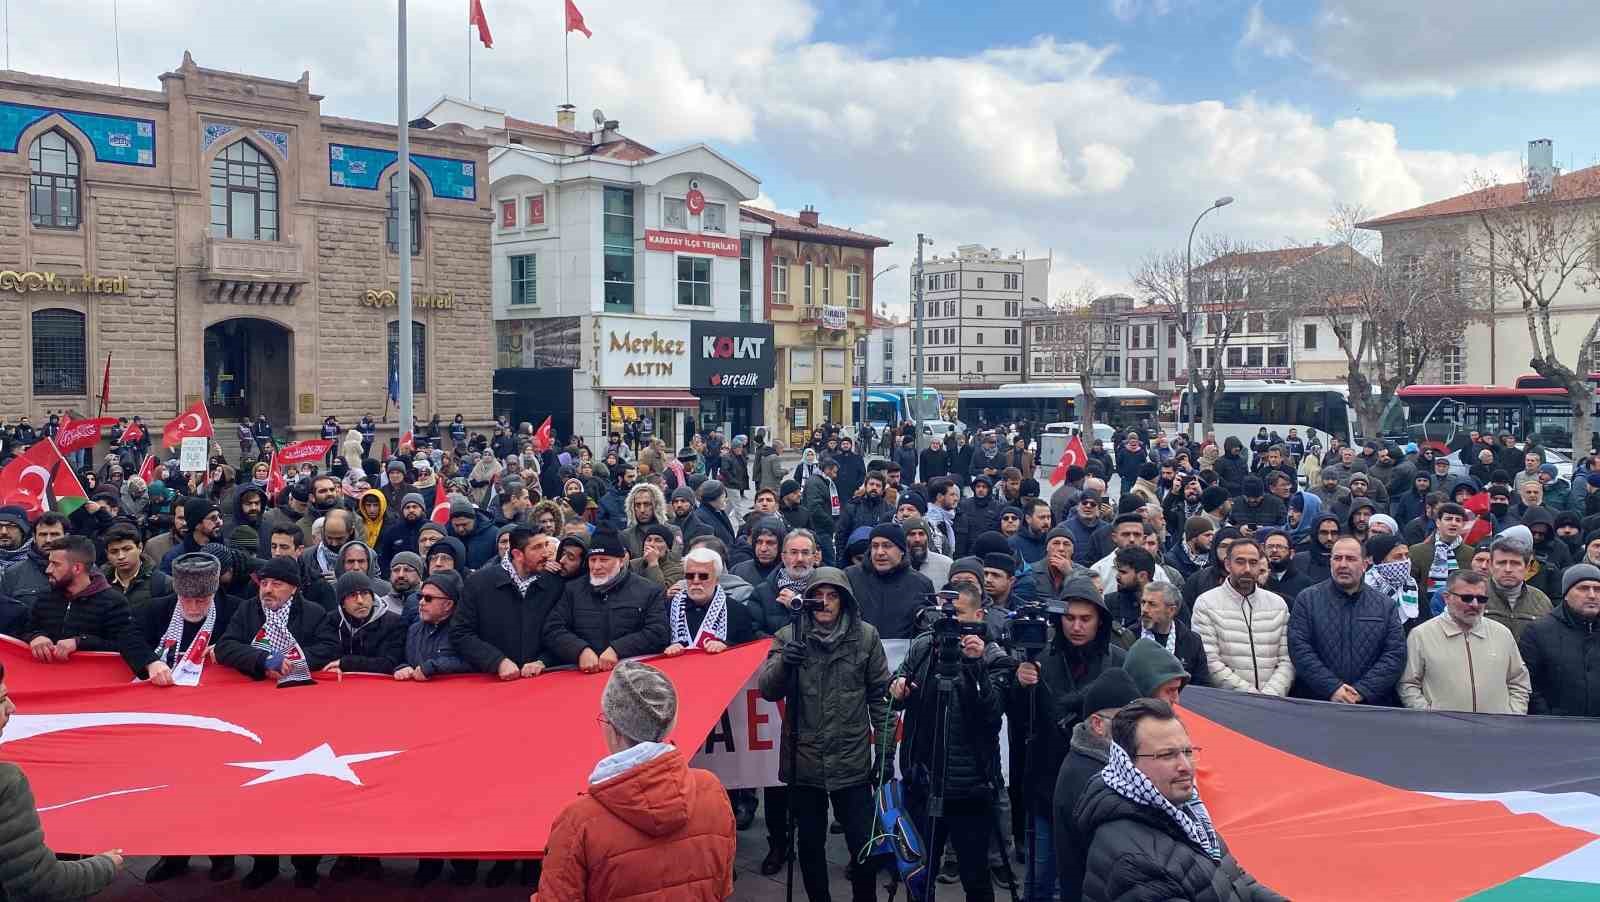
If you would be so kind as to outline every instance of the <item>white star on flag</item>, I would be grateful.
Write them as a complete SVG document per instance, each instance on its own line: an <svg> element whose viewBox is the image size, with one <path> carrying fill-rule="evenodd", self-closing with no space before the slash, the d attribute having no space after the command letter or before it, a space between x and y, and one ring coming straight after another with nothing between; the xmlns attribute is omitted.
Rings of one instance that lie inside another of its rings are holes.
<svg viewBox="0 0 1600 902"><path fill-rule="evenodd" d="M228 766L260 770L266 772L242 785L246 787L304 776L322 776L334 778L358 786L364 785L349 765L399 755L401 751L389 751L348 755L336 755L329 744L324 743L294 759L269 761L243 762L229 762Z"/></svg>

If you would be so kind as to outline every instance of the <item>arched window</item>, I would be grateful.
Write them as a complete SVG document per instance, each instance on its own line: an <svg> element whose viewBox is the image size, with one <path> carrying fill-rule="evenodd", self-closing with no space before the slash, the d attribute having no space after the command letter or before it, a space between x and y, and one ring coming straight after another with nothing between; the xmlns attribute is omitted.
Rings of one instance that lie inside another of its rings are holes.
<svg viewBox="0 0 1600 902"><path fill-rule="evenodd" d="M32 336L33 393L37 395L70 396L86 394L86 347L85 314L67 309L43 309L31 314Z"/></svg>
<svg viewBox="0 0 1600 902"><path fill-rule="evenodd" d="M278 222L279 202L277 173L271 162L250 143L242 140L232 144L214 158L211 168L211 232L213 237L274 241L278 240Z"/></svg>
<svg viewBox="0 0 1600 902"><path fill-rule="evenodd" d="M426 394L427 359L426 355L427 337L427 325L418 321L413 321L412 335L413 353L413 394ZM396 377L398 373L398 355L399 341L397 320L388 323L387 339L389 374Z"/></svg>
<svg viewBox="0 0 1600 902"><path fill-rule="evenodd" d="M78 150L61 131L53 129L32 140L29 151L30 173L30 211L33 225L38 227L75 230L80 224L80 175Z"/></svg>
<svg viewBox="0 0 1600 902"><path fill-rule="evenodd" d="M388 208L386 223L386 237L388 248L391 253L398 253L398 211L399 207L397 173L391 175ZM410 236L411 252L414 256L420 254L421 237L420 186L416 178L412 177L410 181Z"/></svg>

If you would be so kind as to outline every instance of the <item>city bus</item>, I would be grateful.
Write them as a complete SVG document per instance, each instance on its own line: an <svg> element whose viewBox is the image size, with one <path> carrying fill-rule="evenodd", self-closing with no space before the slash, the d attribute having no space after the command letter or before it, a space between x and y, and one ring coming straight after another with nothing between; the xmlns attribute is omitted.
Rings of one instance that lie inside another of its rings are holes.
<svg viewBox="0 0 1600 902"><path fill-rule="evenodd" d="M1390 408L1381 426L1386 437L1450 447L1472 430L1493 435L1508 430L1518 443L1533 443L1570 454L1572 447L1572 417L1566 391L1534 373L1520 376L1512 386L1421 384L1406 386L1396 393L1400 403ZM1590 375L1591 383L1600 384L1600 372Z"/></svg>
<svg viewBox="0 0 1600 902"><path fill-rule="evenodd" d="M1326 449L1330 436L1337 436L1347 444L1355 444L1355 418L1348 405L1348 386L1281 379L1228 379L1214 406L1214 432L1219 446L1230 436L1237 438L1248 449L1261 426L1285 439L1291 426L1308 445L1316 442ZM1192 421L1191 438L1201 439L1201 411L1197 403L1191 409L1189 393L1186 386L1180 394L1178 405L1179 424Z"/></svg>
<svg viewBox="0 0 1600 902"><path fill-rule="evenodd" d="M1015 423L1026 420L1039 425L1060 422L1081 422L1079 406L1083 393L1081 384L1059 382L1054 383L1008 383L992 389L972 389L960 391L957 397L957 420L969 433L990 426ZM1153 429L1157 421L1158 397L1144 389L1107 387L1095 389L1095 421L1118 431L1144 426Z"/></svg>
<svg viewBox="0 0 1600 902"><path fill-rule="evenodd" d="M922 390L920 403L915 387L891 385L875 385L868 388L866 420L880 435L886 426L896 427L908 420L917 419L926 431L941 438L952 429L952 424L942 418L942 395L936 390L927 386ZM854 388L851 395L852 412L859 419L861 407L861 388Z"/></svg>

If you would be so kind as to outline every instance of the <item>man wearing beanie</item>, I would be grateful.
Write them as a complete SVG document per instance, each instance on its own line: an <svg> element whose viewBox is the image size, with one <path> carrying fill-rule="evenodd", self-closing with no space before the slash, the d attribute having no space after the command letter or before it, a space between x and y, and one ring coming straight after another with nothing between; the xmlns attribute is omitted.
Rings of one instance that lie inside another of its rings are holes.
<svg viewBox="0 0 1600 902"><path fill-rule="evenodd" d="M1258 475L1243 477L1241 496L1232 499L1228 514L1230 522L1238 526L1249 536L1257 528L1284 525L1287 521L1287 511L1281 499L1266 492L1263 481Z"/></svg>
<svg viewBox="0 0 1600 902"><path fill-rule="evenodd" d="M172 562L181 554L197 552L203 545L215 542L222 542L223 519L219 508L214 502L202 497L191 497L183 502L185 530L180 542L167 552L161 559L159 568L170 575Z"/></svg>
<svg viewBox="0 0 1600 902"><path fill-rule="evenodd" d="M400 613L404 622L408 625L415 623L417 619L418 594L426 568L420 556L412 551L403 551L395 554L388 568L389 581L394 591L391 601L390 609Z"/></svg>
<svg viewBox="0 0 1600 902"><path fill-rule="evenodd" d="M931 549L932 531L925 519L919 516L906 519L902 524L907 543L907 555L910 569L926 577L935 588L943 588L949 578L952 558Z"/></svg>
<svg viewBox="0 0 1600 902"><path fill-rule="evenodd" d="M418 553L418 538L430 507L420 494L411 492L403 495L398 510L400 516L385 526L380 534L376 548L381 563L386 572L393 563L395 556L403 552Z"/></svg>
<svg viewBox="0 0 1600 902"><path fill-rule="evenodd" d="M1185 581L1208 564L1210 547L1217 529L1209 518L1202 516L1194 516L1185 521L1181 540L1164 555L1164 561L1178 571Z"/></svg>
<svg viewBox="0 0 1600 902"><path fill-rule="evenodd" d="M848 849L863 849L873 831L872 788L882 775L893 773L888 757L894 744L894 730L882 728L892 719L887 692L890 674L878 630L862 619L846 575L834 567L819 567L812 574L803 596L814 603L803 611L799 636L792 623L779 629L757 678L762 697L769 701L786 700L791 716L784 721L779 753L779 778L785 785L798 845L798 861L808 899L830 899L826 852L829 806L844 829ZM862 865L849 873L853 901L876 899L876 867Z"/></svg>
<svg viewBox="0 0 1600 902"><path fill-rule="evenodd" d="M809 528L809 513L802 505L802 486L793 479L784 479L777 490L778 496L778 512L789 529Z"/></svg>
<svg viewBox="0 0 1600 902"><path fill-rule="evenodd" d="M349 672L392 674L403 656L406 628L401 617L386 610L375 598L372 581L364 572L346 571L338 577L334 588L338 606L333 616L336 627L340 649L338 658L325 665L323 670L330 673Z"/></svg>
<svg viewBox="0 0 1600 902"><path fill-rule="evenodd" d="M1523 630L1517 643L1530 674L1532 687L1528 713L1580 717L1600 717L1600 680L1594 679L1595 637L1600 631L1600 568L1580 562L1568 567L1562 575L1563 604Z"/></svg>
<svg viewBox="0 0 1600 902"><path fill-rule="evenodd" d="M863 620L875 627L884 639L912 639L917 633L915 622L917 613L927 602L926 596L935 590L927 577L911 569L905 532L898 524L886 523L872 528L867 557L860 565L853 565L845 571Z"/></svg>
<svg viewBox="0 0 1600 902"><path fill-rule="evenodd" d="M999 515L1002 506L992 497L992 478L980 475L972 479L972 496L961 500L957 505L954 520L956 548L955 555L962 556L973 552L972 541L980 534L998 529Z"/></svg>
<svg viewBox="0 0 1600 902"><path fill-rule="evenodd" d="M621 659L662 652L669 643L671 634L667 621L664 588L627 569L628 554L616 529L603 525L594 530L587 553L588 576L568 582L561 597L547 619L543 642L556 664L574 664L587 673L613 669Z"/></svg>
<svg viewBox="0 0 1600 902"><path fill-rule="evenodd" d="M845 503L842 514L836 523L834 541L836 549L844 549L849 543L850 536L861 527L872 527L889 520L894 514L884 497L885 479L882 470L873 470L865 475L858 493Z"/></svg>
<svg viewBox="0 0 1600 902"><path fill-rule="evenodd" d="M670 898L687 902L722 900L732 895L736 838L734 818L726 793L714 773L689 767L686 755L666 740L676 722L678 703L675 687L659 669L633 661L622 661L611 673L601 699L600 729L609 754L596 764L586 791L557 817L551 830L536 902Z"/></svg>
<svg viewBox="0 0 1600 902"><path fill-rule="evenodd" d="M784 521L774 513L759 514L753 512L741 529L745 530L751 559L740 563L730 568L733 574L744 579L753 586L760 586L775 571L781 567L780 555L783 539L787 532ZM762 496L758 493L758 506Z"/></svg>
<svg viewBox="0 0 1600 902"><path fill-rule="evenodd" d="M1057 776L1053 798L1053 826L1060 899L1075 900L1081 898L1084 865L1088 847L1087 838L1078 833L1073 816L1077 803L1089 781L1105 767L1109 760L1110 725L1117 712L1142 694L1124 669L1114 668L1101 673L1084 691L1080 711L1081 720L1073 727L1067 756Z"/></svg>
<svg viewBox="0 0 1600 902"><path fill-rule="evenodd" d="M727 491L723 483L714 479L708 479L700 485L698 492L699 506L689 514L682 531L685 548L692 539L704 535L716 536L728 548L734 547L736 540L731 521L726 510L728 499Z"/></svg>

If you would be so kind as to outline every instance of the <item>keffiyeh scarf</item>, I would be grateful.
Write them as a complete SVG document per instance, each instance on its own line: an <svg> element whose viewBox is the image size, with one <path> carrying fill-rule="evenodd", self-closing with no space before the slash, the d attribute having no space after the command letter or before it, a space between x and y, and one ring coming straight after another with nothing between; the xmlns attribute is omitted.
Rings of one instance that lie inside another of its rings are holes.
<svg viewBox="0 0 1600 902"><path fill-rule="evenodd" d="M525 597L529 587L538 574L531 575L526 578L519 576L508 555L500 557L502 568L509 574L517 588L519 596Z"/></svg>
<svg viewBox="0 0 1600 902"><path fill-rule="evenodd" d="M1454 550L1459 546L1461 539L1457 538L1454 543L1446 543L1435 532L1434 553L1428 574L1430 581L1447 579L1453 571L1460 568Z"/></svg>
<svg viewBox="0 0 1600 902"><path fill-rule="evenodd" d="M1175 623L1170 629L1165 640L1158 638L1156 634L1141 625L1140 632L1141 638L1148 638L1157 643L1162 644L1167 651L1176 657L1175 643L1176 631Z"/></svg>
<svg viewBox="0 0 1600 902"><path fill-rule="evenodd" d="M698 631L691 637L687 614L688 606L694 603L688 598L686 590L675 595L670 602L669 621L672 632L672 643L688 647L704 649L704 643L715 640L726 644L728 629L728 612L725 589L718 585Z"/></svg>
<svg viewBox="0 0 1600 902"><path fill-rule="evenodd" d="M185 622L182 615L182 605L175 604L174 610L161 640L154 652L160 661L165 664L173 671L174 681L180 685L197 685L214 632L218 609L214 602L210 607L204 621L186 649L179 649Z"/></svg>
<svg viewBox="0 0 1600 902"><path fill-rule="evenodd" d="M1180 808L1165 798L1142 772L1138 770L1130 756L1117 743L1110 743L1108 750L1108 764L1099 772L1106 786L1132 803L1157 809L1173 820L1193 843L1198 846L1214 861L1221 861L1222 854L1221 846L1210 817L1196 790L1190 801Z"/></svg>
<svg viewBox="0 0 1600 902"><path fill-rule="evenodd" d="M1416 617L1419 609L1418 600L1418 587L1410 572L1410 560L1404 560L1376 564L1369 568L1365 577L1366 583L1386 595L1398 605L1403 620L1409 620Z"/></svg>
<svg viewBox="0 0 1600 902"><path fill-rule="evenodd" d="M252 647L269 653L268 669L278 671L282 674L279 683L283 685L296 682L309 682L311 678L307 661L300 645L287 626L295 599L291 599L275 611L263 605L264 623L252 643Z"/></svg>

